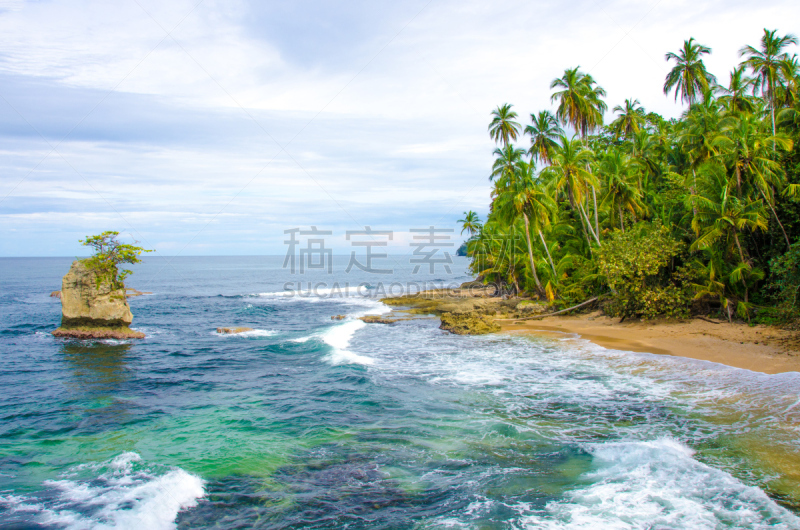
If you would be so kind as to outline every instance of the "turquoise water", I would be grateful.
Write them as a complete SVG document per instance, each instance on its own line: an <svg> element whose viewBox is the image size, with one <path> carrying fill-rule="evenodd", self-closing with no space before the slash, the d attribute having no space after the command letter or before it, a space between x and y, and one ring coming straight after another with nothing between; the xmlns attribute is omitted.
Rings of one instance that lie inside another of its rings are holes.
<svg viewBox="0 0 800 530"><path fill-rule="evenodd" d="M65 341L48 335L59 323L60 304L49 296L69 267L70 259L1 259L0 269L0 527L17 528L800 528L800 438L800 374L766 375L680 358L607 350L570 336L553 339L508 336L460 337L441 332L435 319L417 319L389 326L364 324L353 317L389 311L364 288L331 298L323 288L308 296L286 296L284 282L370 283L397 281L466 281L466 262L459 257L452 275L414 274L401 264L390 278L344 273L347 259L336 260L333 274L293 275L281 268L283 257L154 259L137 267L128 284L153 294L131 299L135 327L148 335L143 341ZM249 326L255 331L236 336L220 336L213 331L219 326Z"/></svg>

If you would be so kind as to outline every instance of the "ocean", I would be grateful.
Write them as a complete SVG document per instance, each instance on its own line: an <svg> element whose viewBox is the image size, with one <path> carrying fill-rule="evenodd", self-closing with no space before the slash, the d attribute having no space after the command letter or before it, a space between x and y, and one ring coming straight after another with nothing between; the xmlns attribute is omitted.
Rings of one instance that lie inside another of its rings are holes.
<svg viewBox="0 0 800 530"><path fill-rule="evenodd" d="M450 271L419 269L398 257L389 276L348 268L348 257L334 257L331 269L284 269L284 257L147 257L126 283L150 294L130 299L135 329L145 332L147 339L86 341L58 339L49 334L60 323L60 304L49 292L58 290L71 258L0 258L0 527L20 529L177 528L524 529L645 529L800 528L800 373L767 375L691 359L604 349L572 335L552 338L507 335L457 336L439 330L436 318L418 318L391 325L365 324L355 317L390 311L376 298L390 289L396 295L408 285L455 285L471 279L465 258L455 258ZM254 330L234 336L214 332L220 327L247 326Z"/></svg>

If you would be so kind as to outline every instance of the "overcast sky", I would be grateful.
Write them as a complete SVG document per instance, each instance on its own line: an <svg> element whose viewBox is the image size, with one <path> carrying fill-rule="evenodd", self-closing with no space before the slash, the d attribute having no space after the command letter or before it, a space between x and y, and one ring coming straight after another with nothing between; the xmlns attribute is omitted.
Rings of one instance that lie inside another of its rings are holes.
<svg viewBox="0 0 800 530"><path fill-rule="evenodd" d="M572 2L439 0L367 1L106 0L0 0L0 256L70 256L83 253L76 240L106 229L118 230L165 255L284 254L284 229L313 226L334 231L328 245L346 252L345 231L368 227L395 231L392 252L408 251L408 229L431 226L454 228L463 211L473 209L484 218L490 201L488 175L494 146L486 132L490 111L500 103L512 103L526 122L530 113L551 108L549 81L578 64L607 90L609 109L634 96L649 110L676 117L682 109L661 92L668 65L663 56L691 36L714 50L706 64L725 83L743 44L757 44L764 27L800 34L800 1L589 0Z"/></svg>

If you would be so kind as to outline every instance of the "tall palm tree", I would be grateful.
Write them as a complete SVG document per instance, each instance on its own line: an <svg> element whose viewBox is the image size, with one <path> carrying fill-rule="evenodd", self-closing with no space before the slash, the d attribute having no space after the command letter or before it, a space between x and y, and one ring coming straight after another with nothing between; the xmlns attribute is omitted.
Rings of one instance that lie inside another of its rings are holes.
<svg viewBox="0 0 800 530"><path fill-rule="evenodd" d="M675 89L675 101L677 101L679 94L682 101L690 105L698 101L699 97L712 88L716 83L716 78L708 72L703 61L702 57L711 53L711 49L695 42L694 38L685 41L683 47L677 54L670 52L665 55L667 61L675 60L676 64L668 74L663 89L665 95Z"/></svg>
<svg viewBox="0 0 800 530"><path fill-rule="evenodd" d="M550 111L540 111L538 115L530 114L532 124L525 127L524 134L530 135L531 139L531 147L529 152L533 160L540 161L548 165L551 161L551 155L553 150L557 144L557 138L564 133L556 119Z"/></svg>
<svg viewBox="0 0 800 530"><path fill-rule="evenodd" d="M562 77L551 81L550 89L560 89L551 95L551 102L558 102L557 117L565 125L570 125L585 141L586 135L602 126L604 113L607 109L607 104L602 99L606 94L605 90L598 86L591 76L583 73L577 68L567 69ZM596 193L593 183L591 186L594 209L594 219L595 223L593 232L599 236L599 222Z"/></svg>
<svg viewBox="0 0 800 530"><path fill-rule="evenodd" d="M760 89L762 94L768 102L771 114L773 134L775 134L775 123L776 89L781 80L780 71L781 62L788 58L788 54L784 51L787 46L798 43L797 38L791 34L781 37L776 35L777 30L770 31L764 28L764 34L761 39L760 50L748 45L739 50L740 56L746 58L743 64L749 67L756 77L753 87L754 92Z"/></svg>
<svg viewBox="0 0 800 530"><path fill-rule="evenodd" d="M462 224L462 229L461 234L463 234L466 230L470 236L470 237L474 236L480 229L481 226L479 217L474 211L470 210L470 211L464 213L464 219L457 221Z"/></svg>
<svg viewBox="0 0 800 530"><path fill-rule="evenodd" d="M519 134L521 127L519 123L514 120L518 117L517 113L512 110L513 105L509 104L503 104L491 112L492 120L488 128L490 136L496 143L502 142L503 146L507 147L511 140L516 140Z"/></svg>

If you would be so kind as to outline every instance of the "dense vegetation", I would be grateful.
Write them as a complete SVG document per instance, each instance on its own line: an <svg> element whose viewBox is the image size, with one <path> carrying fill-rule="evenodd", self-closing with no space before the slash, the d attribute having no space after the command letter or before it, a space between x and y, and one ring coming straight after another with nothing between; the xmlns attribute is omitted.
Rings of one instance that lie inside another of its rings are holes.
<svg viewBox="0 0 800 530"><path fill-rule="evenodd" d="M733 69L726 87L706 69L703 59L712 51L690 38L679 52L665 55L673 66L662 88L686 106L681 118L667 120L642 108L638 100L630 99L613 109L613 121L605 126L606 94L591 76L574 67L550 84L555 110L530 114L530 124L523 128L511 104L494 109L488 133L497 144L490 180L494 183L490 212L484 224L472 210L460 221L470 236L468 247L472 270L487 282L496 282L512 294L526 292L559 304L571 304L599 295L607 312L623 317L686 316L692 312L749 320L784 322L797 320L800 272L800 61L788 51L798 40L766 29L759 45L741 48L742 62ZM514 142L530 144L525 150Z"/></svg>

